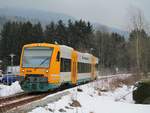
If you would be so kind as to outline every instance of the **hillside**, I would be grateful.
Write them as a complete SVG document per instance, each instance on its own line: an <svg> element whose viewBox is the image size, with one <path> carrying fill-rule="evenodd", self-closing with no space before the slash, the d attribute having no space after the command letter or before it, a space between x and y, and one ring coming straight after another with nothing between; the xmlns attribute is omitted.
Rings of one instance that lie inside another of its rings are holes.
<svg viewBox="0 0 150 113"><path fill-rule="evenodd" d="M0 30L4 24L5 23L10 20L11 21L19 21L23 22L30 21L33 23L41 22L43 26L47 25L48 24L52 21L56 22L61 19L62 21L63 19L64 24L65 22L66 24L69 19L74 20L76 19L68 15L60 13L50 12L42 11L38 10L26 9L22 9L8 8L10 9L4 8L0 8Z"/></svg>
<svg viewBox="0 0 150 113"><path fill-rule="evenodd" d="M127 38L129 37L129 33L128 32L117 28L109 27L105 25L103 25L99 23L93 23L93 26L95 30L99 30L105 32L114 32L119 34Z"/></svg>
<svg viewBox="0 0 150 113"><path fill-rule="evenodd" d="M72 21L77 20L73 17L65 14L52 12L37 10L29 9L25 9L9 8L10 9L6 8L0 8L0 30L1 30L3 25L8 21L15 21L24 22L29 21L33 23L33 24L39 22L41 22L43 27L51 22L51 21L56 22L60 20L61 20L65 23L67 23L70 18ZM128 37L128 33L129 32L125 31L119 29L113 28L103 25L99 23L93 23L91 22L93 26L94 29L96 30L100 30L104 31L104 29L108 31L109 32L115 32L126 37Z"/></svg>

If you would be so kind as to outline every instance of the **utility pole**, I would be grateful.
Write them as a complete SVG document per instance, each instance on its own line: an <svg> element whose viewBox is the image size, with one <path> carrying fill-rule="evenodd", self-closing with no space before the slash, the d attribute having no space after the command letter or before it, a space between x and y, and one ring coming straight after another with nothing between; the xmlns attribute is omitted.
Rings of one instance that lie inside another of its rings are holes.
<svg viewBox="0 0 150 113"><path fill-rule="evenodd" d="M13 71L13 66L12 68L13 64L13 59L15 55L16 54L11 53L13 54L8 55L11 57L11 74Z"/></svg>

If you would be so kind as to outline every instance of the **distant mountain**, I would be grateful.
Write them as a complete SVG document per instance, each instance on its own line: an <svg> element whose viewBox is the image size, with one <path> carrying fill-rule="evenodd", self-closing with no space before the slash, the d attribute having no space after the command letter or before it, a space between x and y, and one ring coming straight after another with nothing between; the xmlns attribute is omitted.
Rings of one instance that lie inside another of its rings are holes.
<svg viewBox="0 0 150 113"><path fill-rule="evenodd" d="M52 21L55 22L59 22L57 21L61 20L65 23L67 23L70 18L73 21L78 20L73 17L65 14L52 12L37 10L29 9L25 9L9 8L0 8L0 30L1 30L3 25L8 21L15 21L24 22L29 21L33 23L34 24L38 22L41 22L42 26L44 26L48 24ZM94 29L97 30L107 31L106 30L109 32L115 32L120 34L126 37L128 37L128 32L118 29L114 28L111 28L104 25L102 25L98 23L92 23Z"/></svg>
<svg viewBox="0 0 150 113"><path fill-rule="evenodd" d="M113 32L117 33L125 37L126 38L130 37L129 36L129 32L119 29L111 27L108 27L108 26L97 23L93 23L93 27L95 30L99 30L103 32L111 32L109 33Z"/></svg>
<svg viewBox="0 0 150 113"><path fill-rule="evenodd" d="M13 16L22 17L32 19L30 18L35 19L36 19L43 22L43 21L47 22L51 22L52 21L56 22L61 19L62 20L65 22L67 22L69 19L74 20L75 18L71 16L65 14L52 12L38 10L28 9L22 9L8 8L10 9L6 8L0 8L0 16L11 16L9 17Z"/></svg>
<svg viewBox="0 0 150 113"><path fill-rule="evenodd" d="M0 8L0 29L2 28L3 24L7 22L8 21L19 21L23 22L30 21L33 23L41 22L43 26L49 24L51 21L56 22L60 20L61 20L65 23L67 23L67 22L69 19L74 20L75 20L75 18L71 16L65 14L52 12L37 10L29 9L25 9L9 8Z"/></svg>

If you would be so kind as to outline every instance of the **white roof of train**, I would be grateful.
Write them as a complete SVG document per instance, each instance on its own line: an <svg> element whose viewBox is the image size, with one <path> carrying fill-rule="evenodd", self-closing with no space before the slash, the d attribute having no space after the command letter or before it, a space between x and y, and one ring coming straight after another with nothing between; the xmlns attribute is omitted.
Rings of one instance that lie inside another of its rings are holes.
<svg viewBox="0 0 150 113"><path fill-rule="evenodd" d="M74 49L68 46L64 45L60 45L60 47L61 57L64 58L71 59L72 52ZM91 63L92 61L91 57L94 55L87 53L76 52L78 53L78 61L80 62L87 63ZM96 63L98 63L98 59L99 58L95 57L96 59Z"/></svg>
<svg viewBox="0 0 150 113"><path fill-rule="evenodd" d="M64 58L71 59L71 55L73 50L74 49L65 45L60 45L60 47L61 57Z"/></svg>

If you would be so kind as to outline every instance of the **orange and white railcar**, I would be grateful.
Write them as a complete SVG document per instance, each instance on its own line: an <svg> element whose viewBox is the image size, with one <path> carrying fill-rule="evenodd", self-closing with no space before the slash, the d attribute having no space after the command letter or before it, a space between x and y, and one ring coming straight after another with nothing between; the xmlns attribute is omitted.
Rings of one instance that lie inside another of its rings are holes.
<svg viewBox="0 0 150 113"><path fill-rule="evenodd" d="M96 79L97 75L96 66L98 63L98 58L97 58L92 55L88 53L83 53L76 51L72 48L64 45L53 44L43 43L36 43L32 44L28 44L23 47L22 52L20 64L20 74L21 82L20 82L22 89L26 91L27 92L41 92L46 91L60 87L60 85L65 84L75 85L89 81Z"/></svg>

